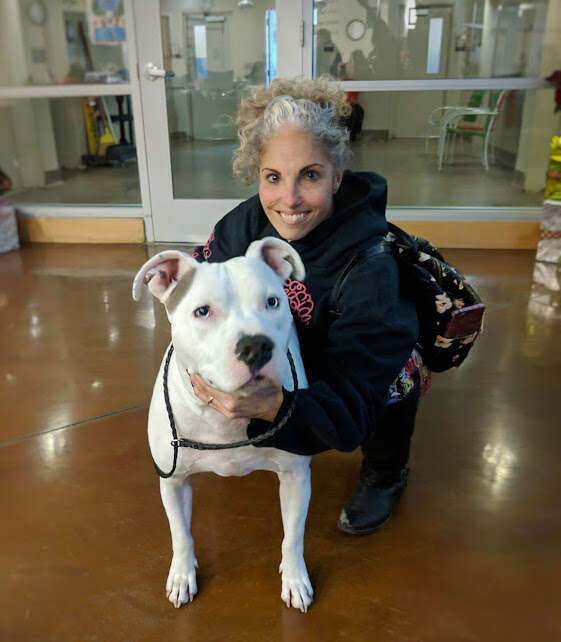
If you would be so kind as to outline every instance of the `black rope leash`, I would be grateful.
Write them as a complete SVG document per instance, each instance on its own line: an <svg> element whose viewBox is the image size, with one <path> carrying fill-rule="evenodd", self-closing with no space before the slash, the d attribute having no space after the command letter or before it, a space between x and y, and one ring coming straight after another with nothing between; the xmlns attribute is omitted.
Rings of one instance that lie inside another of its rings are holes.
<svg viewBox="0 0 561 642"><path fill-rule="evenodd" d="M174 348L172 344L168 351L164 367L163 378L164 397L173 438L170 442L174 449L174 454L173 465L171 471L166 473L159 468L154 460L154 465L160 477L167 478L174 474L176 467L179 447L187 447L199 450L220 450L237 448L255 444L263 441L271 437L283 428L293 413L296 403L298 384L298 379L293 359L289 350L287 353L293 379L295 393L284 417L267 431L255 437L235 442L220 444L214 444L196 441L185 438L178 438L173 413L169 396L167 380L168 380L169 365Z"/></svg>

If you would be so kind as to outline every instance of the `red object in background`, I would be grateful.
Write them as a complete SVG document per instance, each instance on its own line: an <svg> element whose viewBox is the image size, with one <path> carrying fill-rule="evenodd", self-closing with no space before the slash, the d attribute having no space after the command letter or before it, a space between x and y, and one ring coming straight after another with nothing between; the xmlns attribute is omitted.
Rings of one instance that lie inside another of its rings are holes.
<svg viewBox="0 0 561 642"><path fill-rule="evenodd" d="M347 92L346 93L346 99L347 103L351 105L358 104L358 102L359 92L355 91L349 91ZM353 79L348 77L344 76L339 78L340 81L348 81Z"/></svg>
<svg viewBox="0 0 561 642"><path fill-rule="evenodd" d="M545 79L556 87L555 96L555 112L556 112L561 110L561 70L557 70L550 75L550 76Z"/></svg>

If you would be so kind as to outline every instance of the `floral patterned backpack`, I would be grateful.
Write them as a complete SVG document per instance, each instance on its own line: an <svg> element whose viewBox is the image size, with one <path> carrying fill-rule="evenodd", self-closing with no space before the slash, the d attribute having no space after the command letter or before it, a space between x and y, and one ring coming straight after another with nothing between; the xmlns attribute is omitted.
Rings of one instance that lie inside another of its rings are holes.
<svg viewBox="0 0 561 642"><path fill-rule="evenodd" d="M435 372L442 372L460 365L465 359L482 328L485 307L477 293L458 270L444 259L437 249L427 240L409 235L396 225L388 223L389 233L381 243L363 250L352 256L344 268L331 293L329 306L332 316L339 316L337 305L341 290L352 269L366 260L382 253L391 253L398 262L402 294L414 302L418 313L420 330L417 347L427 368Z"/></svg>

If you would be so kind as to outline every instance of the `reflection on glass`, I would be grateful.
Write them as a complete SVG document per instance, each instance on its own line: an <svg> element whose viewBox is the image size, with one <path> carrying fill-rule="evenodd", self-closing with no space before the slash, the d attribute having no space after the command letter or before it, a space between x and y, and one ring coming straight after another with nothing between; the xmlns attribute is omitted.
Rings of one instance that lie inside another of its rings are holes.
<svg viewBox="0 0 561 642"><path fill-rule="evenodd" d="M9 195L14 202L77 204L140 204L140 193L133 125L133 114L128 96L105 96L101 98L20 99L0 101L0 167L12 179L13 189Z"/></svg>
<svg viewBox="0 0 561 642"><path fill-rule="evenodd" d="M174 77L166 80L166 95L173 181L174 198L241 198L254 192L232 177L232 155L237 139L236 116L241 99L256 87L270 82L276 75L276 17L274 0L255 0L252 7L242 8L234 1L225 9L216 5L205 11L195 9L185 10L185 3L179 0L168 0L161 5L163 15L161 23L164 60L175 73ZM174 24L182 24L182 29L172 28Z"/></svg>
<svg viewBox="0 0 561 642"><path fill-rule="evenodd" d="M388 179L390 206L411 207L540 207L543 200L544 173L548 159L543 151L555 130L556 124L549 90L537 91L454 90L450 91L383 92L347 92L353 111L348 121L353 154L352 169L378 172ZM257 192L257 186L246 187L231 175L232 153L237 144L235 140L174 139L172 134L172 153L175 196L187 198L243 198ZM439 119L443 114L451 116L450 128L441 132ZM544 102L548 109L538 117L532 107Z"/></svg>
<svg viewBox="0 0 561 642"><path fill-rule="evenodd" d="M377 172L388 178L390 206L443 207L539 207L543 200L543 176L547 160L542 151L544 144L555 131L555 117L552 108L540 116L528 117L529 109L542 100L542 92L475 90L397 92L348 92L348 100L362 108L362 118L350 122L354 169ZM442 118L449 118L450 128L441 129ZM536 175L541 178L534 185L530 179Z"/></svg>
<svg viewBox="0 0 561 642"><path fill-rule="evenodd" d="M541 49L548 8L548 0L537 0L526 2L485 2L481 0L458 0L432 4L410 0L399 2L392 0L351 0L347 2L324 0L314 2L314 76L329 74L336 78L362 80L438 78L470 78L536 76L540 74ZM358 24L365 24L366 30L356 30Z"/></svg>
<svg viewBox="0 0 561 642"><path fill-rule="evenodd" d="M106 3L108 10L102 9L103 2L70 2L63 0L52 0L48 2L35 0L24 1L0 0L0 85L13 86L92 83L120 83L129 81L127 43L126 39L128 34L123 11L124 0Z"/></svg>

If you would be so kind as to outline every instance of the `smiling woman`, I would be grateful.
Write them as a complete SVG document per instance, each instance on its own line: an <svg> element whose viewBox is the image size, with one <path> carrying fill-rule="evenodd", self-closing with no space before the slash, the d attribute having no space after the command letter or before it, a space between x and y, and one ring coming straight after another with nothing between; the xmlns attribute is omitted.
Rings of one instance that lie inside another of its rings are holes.
<svg viewBox="0 0 561 642"><path fill-rule="evenodd" d="M310 387L295 394L272 381L267 394L245 396L243 412L253 408L247 436L264 435L289 407L295 409L281 431L259 443L308 456L331 448L348 452L362 445L365 455L358 491L341 513L338 526L348 533L361 534L375 531L387 522L407 481L409 445L421 389L423 366L415 347L419 327L414 306L400 295L397 266L393 257L382 253L351 272L343 286L340 301L341 316L331 318L327 304L333 288L347 261L361 249L377 245L388 231L385 215L387 189L385 178L370 172L348 172L349 134L342 120L348 111L344 93L323 79L312 81L276 81L242 103L238 120L240 145L235 155L234 171L249 184L257 177L260 191L220 220L207 245L194 252L198 260L223 261L245 253L251 242L270 236L288 240L304 262L306 279L287 279L285 287L296 325ZM239 394L226 392L194 376L191 381L200 400L220 400L216 409L239 406Z"/></svg>

